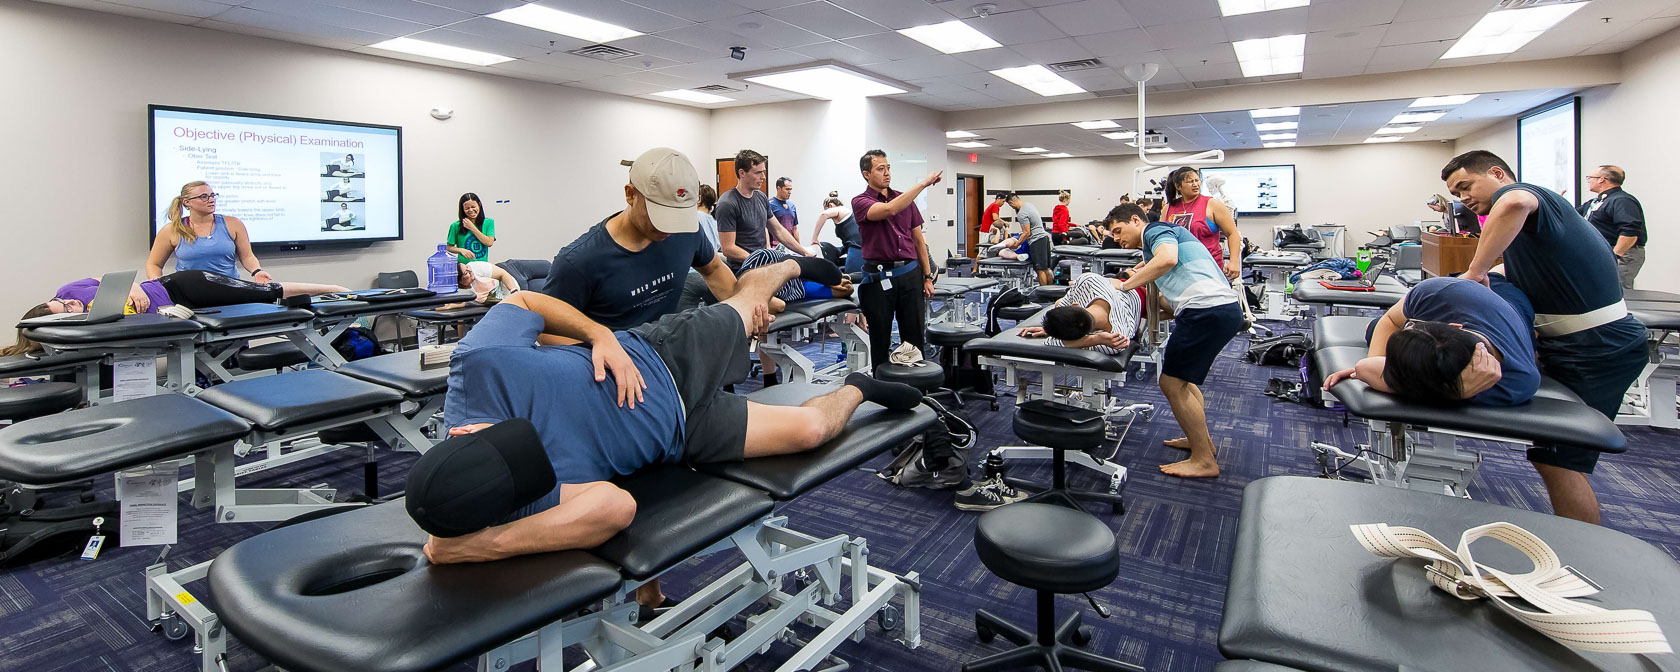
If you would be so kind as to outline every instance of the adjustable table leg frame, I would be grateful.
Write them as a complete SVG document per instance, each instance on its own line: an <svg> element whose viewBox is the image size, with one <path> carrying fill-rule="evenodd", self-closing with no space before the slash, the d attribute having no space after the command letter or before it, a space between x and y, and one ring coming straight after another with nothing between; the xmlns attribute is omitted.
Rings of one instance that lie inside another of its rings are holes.
<svg viewBox="0 0 1680 672"><path fill-rule="evenodd" d="M1369 444L1358 446L1358 453L1349 453L1329 444L1314 442L1311 447L1325 476L1341 479L1340 470L1348 466L1357 465L1365 470L1374 484L1468 498L1468 485L1474 481L1481 459L1479 452L1460 449L1453 433L1435 431L1429 445L1420 446L1413 442L1404 423L1367 421ZM1465 437L1507 442L1511 439L1460 433Z"/></svg>
<svg viewBox="0 0 1680 672"><path fill-rule="evenodd" d="M758 346L761 355L770 357L784 373L784 382L823 384L841 379L853 372L868 372L870 368L870 357L867 332L856 324L847 322L840 316L832 316L807 327L800 327L797 331L815 333L821 329L832 329L839 334L846 347L846 359L844 363L839 363L820 368L788 341L797 335L774 331L767 333L765 339Z"/></svg>
<svg viewBox="0 0 1680 672"><path fill-rule="evenodd" d="M227 635L217 616L185 588L185 584L205 579L211 562L207 561L170 573L166 564L169 546L164 551L156 563L146 568L146 617L152 629L172 640L183 639L190 630L195 636L194 652L200 655L199 671L204 672L226 672Z"/></svg>
<svg viewBox="0 0 1680 672"><path fill-rule="evenodd" d="M678 670L717 672L732 669L780 640L799 648L776 672L815 671L845 639L863 641L867 622L873 617L885 630L900 629L899 641L911 649L920 646L919 583L915 572L903 577L869 566L867 545L864 539L842 535L821 539L785 528L786 517L771 515L695 556L738 547L747 561L639 629L632 626L637 609L632 597L640 582L626 582L605 609L584 618L548 626L536 633L491 651L480 658L478 670L491 672L528 660L539 659L543 670L562 670L561 648L580 643L592 659L576 670L655 672ZM747 612L748 627L728 643L710 636L711 632ZM790 627L797 622L819 629L815 636L801 641ZM850 605L842 611L833 608L843 595L843 578L850 580ZM789 579L794 581L792 594L784 590ZM903 610L891 603L898 597Z"/></svg>
<svg viewBox="0 0 1680 672"><path fill-rule="evenodd" d="M1660 345L1669 332L1652 330L1652 337L1648 342L1649 362L1630 390L1627 398L1615 420L1616 424L1627 426L1648 426L1674 429L1680 427L1680 415L1677 411L1677 381L1680 377L1680 361L1675 361L1662 352Z"/></svg>

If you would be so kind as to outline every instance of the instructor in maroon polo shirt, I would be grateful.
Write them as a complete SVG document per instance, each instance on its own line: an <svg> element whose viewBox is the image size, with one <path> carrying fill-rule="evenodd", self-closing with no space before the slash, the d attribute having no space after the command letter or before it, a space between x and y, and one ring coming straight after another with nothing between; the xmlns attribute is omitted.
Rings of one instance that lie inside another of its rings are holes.
<svg viewBox="0 0 1680 672"><path fill-rule="evenodd" d="M922 230L923 218L913 200L924 190L941 181L943 171L934 171L907 192L892 191L890 166L884 150L867 151L860 159L860 167L869 189L852 199L852 209L860 230L865 272L880 279L860 285L859 300L869 330L871 364L886 362L891 349L892 321L896 315L901 340L924 350L925 301L933 294L933 277L926 271L932 268Z"/></svg>

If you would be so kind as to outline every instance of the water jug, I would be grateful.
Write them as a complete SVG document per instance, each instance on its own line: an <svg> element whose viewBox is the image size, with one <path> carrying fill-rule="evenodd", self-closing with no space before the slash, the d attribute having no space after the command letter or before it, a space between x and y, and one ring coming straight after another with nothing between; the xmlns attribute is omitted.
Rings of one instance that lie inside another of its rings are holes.
<svg viewBox="0 0 1680 672"><path fill-rule="evenodd" d="M427 288L431 291L441 294L453 293L458 290L458 279L459 275L455 257L447 251L447 245L439 244L434 254L427 259L428 277Z"/></svg>

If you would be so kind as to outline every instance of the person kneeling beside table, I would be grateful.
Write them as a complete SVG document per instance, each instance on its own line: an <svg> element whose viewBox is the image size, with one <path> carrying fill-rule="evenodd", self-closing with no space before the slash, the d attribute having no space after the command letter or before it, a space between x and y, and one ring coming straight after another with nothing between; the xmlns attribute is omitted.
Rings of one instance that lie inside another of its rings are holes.
<svg viewBox="0 0 1680 672"><path fill-rule="evenodd" d="M671 315L629 331L583 330L584 317L562 301L530 292L517 292L491 310L455 349L444 411L451 436L466 436L516 418L529 420L543 450L432 450L415 465L406 506L420 527L432 535L424 550L433 563L473 562L598 545L629 524L637 507L632 497L607 480L652 464L724 462L810 450L835 437L865 399L891 409L913 409L922 398L915 388L854 374L834 391L795 407L760 405L720 389L746 378L748 340L768 323L767 303L775 289L798 275L800 265L787 261L742 274L736 295L721 303ZM539 346L534 343L544 334L580 340L588 346ZM501 446L535 446L525 441L498 442L489 433L486 441Z"/></svg>

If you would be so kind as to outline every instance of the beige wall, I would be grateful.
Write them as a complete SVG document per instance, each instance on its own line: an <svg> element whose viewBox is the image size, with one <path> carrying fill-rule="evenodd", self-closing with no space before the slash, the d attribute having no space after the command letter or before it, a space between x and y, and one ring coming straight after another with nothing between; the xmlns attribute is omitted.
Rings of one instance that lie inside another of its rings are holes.
<svg viewBox="0 0 1680 672"><path fill-rule="evenodd" d="M1452 157L1452 145L1434 142L1403 142L1390 144L1287 148L1227 152L1225 166L1292 164L1296 166L1297 212L1293 214L1242 217L1238 225L1244 236L1265 248L1270 246L1272 226L1299 223L1306 226L1333 222L1347 226L1346 250L1350 253L1372 237L1368 232L1397 224L1438 217L1423 205L1430 195L1441 191L1438 170ZM1070 212L1075 223L1101 218L1131 187L1133 168L1142 164L1134 157L1015 160L1012 180L1016 189L1068 189L1074 192ZM1053 197L1042 197L1037 204L1047 217ZM1164 170L1145 175L1159 179L1165 176Z"/></svg>
<svg viewBox="0 0 1680 672"><path fill-rule="evenodd" d="M16 94L0 113L11 155L30 159L3 162L0 181L30 194L22 220L51 233L8 261L8 290L0 300L0 316L17 316L67 281L123 267L141 268L147 251L147 104L155 103L400 125L404 128L405 240L359 248L311 249L300 253L258 252L264 265L276 278L368 286L377 271L422 268L455 215L456 199L465 191L479 192L499 229L493 258L549 257L589 226L622 207L626 171L617 163L653 146L669 145L704 161L709 112L569 88L36 3L0 2L0 62L7 62L6 87ZM427 116L433 106L453 107L457 116L443 123ZM323 75L370 85L323 89Z"/></svg>

